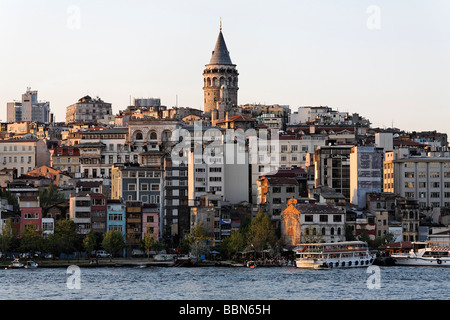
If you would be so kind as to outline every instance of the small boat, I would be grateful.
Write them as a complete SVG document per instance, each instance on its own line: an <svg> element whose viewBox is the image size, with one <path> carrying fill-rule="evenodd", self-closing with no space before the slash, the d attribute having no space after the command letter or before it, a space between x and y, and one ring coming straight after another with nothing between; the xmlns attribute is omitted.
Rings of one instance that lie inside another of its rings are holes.
<svg viewBox="0 0 450 320"><path fill-rule="evenodd" d="M32 261L27 261L27 262L25 266L26 269L35 269L39 266L38 265L36 262Z"/></svg>
<svg viewBox="0 0 450 320"><path fill-rule="evenodd" d="M247 267L250 268L256 268L256 262L254 261L248 261L246 264Z"/></svg>
<svg viewBox="0 0 450 320"><path fill-rule="evenodd" d="M370 253L367 242L359 241L343 241L345 242L327 243L307 243L298 245L295 251L296 253L296 268L315 269L347 268L362 267L366 267L372 265L377 255Z"/></svg>
<svg viewBox="0 0 450 320"><path fill-rule="evenodd" d="M21 262L20 264L19 258L16 258L15 260L11 262L11 266L10 264L9 267L11 269L15 268L13 269L18 268L23 268L24 266Z"/></svg>
<svg viewBox="0 0 450 320"><path fill-rule="evenodd" d="M392 254L391 257L395 260L395 265L404 266L429 266L450 267L450 242L445 241L441 241L440 243L429 241L425 242L413 242L413 248L408 253L404 253Z"/></svg>

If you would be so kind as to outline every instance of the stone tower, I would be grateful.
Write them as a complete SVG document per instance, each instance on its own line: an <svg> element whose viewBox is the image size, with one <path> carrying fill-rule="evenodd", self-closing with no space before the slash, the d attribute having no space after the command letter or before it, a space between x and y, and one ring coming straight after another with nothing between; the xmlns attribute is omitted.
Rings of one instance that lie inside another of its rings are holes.
<svg viewBox="0 0 450 320"><path fill-rule="evenodd" d="M232 63L222 32L222 28L220 25L220 30L210 62L207 64L203 73L204 81L204 85L203 89L204 93L204 111L206 115L216 119L221 119L225 118L225 113L230 110L232 106L237 106L238 78L238 72L235 64ZM215 110L214 114L210 113Z"/></svg>

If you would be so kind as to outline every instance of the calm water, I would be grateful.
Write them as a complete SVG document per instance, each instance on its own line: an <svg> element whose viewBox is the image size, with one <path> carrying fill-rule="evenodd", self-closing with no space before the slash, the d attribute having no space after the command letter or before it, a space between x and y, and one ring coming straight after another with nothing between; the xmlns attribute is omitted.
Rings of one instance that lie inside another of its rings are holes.
<svg viewBox="0 0 450 320"><path fill-rule="evenodd" d="M303 270L289 267L283 268L259 268L255 269L241 268L204 267L200 268L171 268L149 267L147 268L92 268L80 269L80 289L74 289L75 282L67 281L76 275L63 268L28 270L23 269L9 270L0 270L0 299L31 300L183 300L301 300L307 299L336 300L448 300L450 296L450 268L406 267L379 267L378 280L370 283L380 283L379 288L368 289L368 279L378 273L367 273L367 269Z"/></svg>

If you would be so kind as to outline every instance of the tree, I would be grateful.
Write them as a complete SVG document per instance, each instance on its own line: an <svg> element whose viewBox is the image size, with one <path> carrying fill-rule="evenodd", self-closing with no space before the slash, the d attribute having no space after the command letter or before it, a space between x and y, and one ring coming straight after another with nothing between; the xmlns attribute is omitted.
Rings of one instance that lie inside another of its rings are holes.
<svg viewBox="0 0 450 320"><path fill-rule="evenodd" d="M120 231L116 230L112 231L108 231L105 236L102 242L102 246L105 250L109 252L114 256L118 254L125 246L125 240L123 235Z"/></svg>
<svg viewBox="0 0 450 320"><path fill-rule="evenodd" d="M351 226L347 224L345 226L345 237L346 241L352 241L356 240L356 239Z"/></svg>
<svg viewBox="0 0 450 320"><path fill-rule="evenodd" d="M90 254L91 254L92 251L94 251L97 245L97 238L96 233L91 230L86 236L83 240L83 246L87 253Z"/></svg>
<svg viewBox="0 0 450 320"><path fill-rule="evenodd" d="M32 252L41 251L43 247L43 241L41 233L33 223L29 223L29 224L25 226L25 230L20 241L20 251L25 252Z"/></svg>
<svg viewBox="0 0 450 320"><path fill-rule="evenodd" d="M358 240L366 242L369 244L371 244L370 236L369 235L364 225L361 225L361 230L357 238L358 238Z"/></svg>
<svg viewBox="0 0 450 320"><path fill-rule="evenodd" d="M65 201L65 197L64 194L59 192L57 188L54 184L50 184L50 186L46 188L39 188L39 198L41 207L45 210L46 209L54 205L59 204Z"/></svg>
<svg viewBox="0 0 450 320"><path fill-rule="evenodd" d="M8 251L12 251L18 247L19 242L17 238L17 231L13 228L11 219L6 219L2 227L0 238L1 238L1 251L4 253Z"/></svg>
<svg viewBox="0 0 450 320"><path fill-rule="evenodd" d="M270 247L273 248L276 244L277 240L274 228L272 224L269 216L265 214L260 210L256 216L251 222L248 232L247 240L247 244L251 246L255 251L260 252Z"/></svg>
<svg viewBox="0 0 450 320"><path fill-rule="evenodd" d="M237 253L245 250L247 244L245 235L241 230L239 231L233 231L230 236L222 240L220 247L220 251L226 256L230 257L236 255Z"/></svg>
<svg viewBox="0 0 450 320"><path fill-rule="evenodd" d="M207 241L208 239L206 230L200 221L192 230L192 232L185 235L184 245L189 247L190 252L199 259L200 255L208 252L210 247Z"/></svg>
<svg viewBox="0 0 450 320"><path fill-rule="evenodd" d="M47 244L47 250L51 252L56 255L58 255L63 252L66 253L70 253L74 252L77 244L78 237L75 224L72 220L68 219L64 219L57 221L54 234L49 235Z"/></svg>

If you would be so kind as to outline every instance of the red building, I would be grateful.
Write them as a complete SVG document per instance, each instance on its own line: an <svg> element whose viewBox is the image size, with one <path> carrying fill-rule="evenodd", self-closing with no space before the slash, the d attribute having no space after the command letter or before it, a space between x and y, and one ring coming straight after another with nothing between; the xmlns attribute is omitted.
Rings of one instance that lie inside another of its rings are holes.
<svg viewBox="0 0 450 320"><path fill-rule="evenodd" d="M35 226L36 230L41 230L42 222L42 208L40 207L24 207L22 208L21 209L21 213L20 232L23 234L26 228L31 224Z"/></svg>

